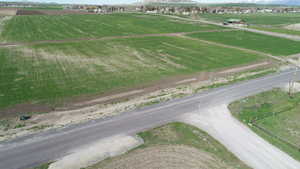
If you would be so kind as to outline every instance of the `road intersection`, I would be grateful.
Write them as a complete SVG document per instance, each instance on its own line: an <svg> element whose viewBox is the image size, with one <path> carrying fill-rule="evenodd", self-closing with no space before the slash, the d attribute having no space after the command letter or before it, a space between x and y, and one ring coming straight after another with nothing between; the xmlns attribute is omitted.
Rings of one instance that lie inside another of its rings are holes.
<svg viewBox="0 0 300 169"><path fill-rule="evenodd" d="M229 103L247 96L256 94L273 88L282 86L288 83L294 76L295 70L289 70L287 71L257 79L243 82L210 90L205 92L155 105L129 112L125 112L117 116L111 118L91 121L83 124L70 126L62 129L51 130L34 135L20 138L0 144L0 169L17 169L33 167L39 164L58 159L70 153L72 149L74 149L108 137L120 134L134 135L141 131L161 125L174 121L180 121L179 117L186 113L190 113L196 111L200 112L216 105L228 104ZM299 76L296 80L300 80Z"/></svg>

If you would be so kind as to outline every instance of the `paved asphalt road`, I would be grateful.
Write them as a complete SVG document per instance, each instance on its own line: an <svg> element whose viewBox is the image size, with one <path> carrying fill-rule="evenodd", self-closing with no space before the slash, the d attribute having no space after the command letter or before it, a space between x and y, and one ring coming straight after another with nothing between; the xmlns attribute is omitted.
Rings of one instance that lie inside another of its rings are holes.
<svg viewBox="0 0 300 169"><path fill-rule="evenodd" d="M93 142L106 137L118 134L127 134L132 135L138 132L176 120L177 117L185 113L204 110L213 105L226 104L235 100L264 91L285 84L292 79L295 71L293 69L279 74L278 74L236 84L215 89L202 93L187 97L166 102L130 112L126 112L114 117L108 119L92 121L87 123L68 127L63 129L49 131L28 137L19 138L12 141L0 144L0 169L16 169L29 168L48 161L57 159L66 155L73 149ZM300 80L299 75L296 80Z"/></svg>
<svg viewBox="0 0 300 169"><path fill-rule="evenodd" d="M239 27L236 29L238 29L251 32L263 34L267 35L272 36L283 38L289 39L291 40L300 41L300 36L295 35L291 35L280 33L265 31L255 29L243 27Z"/></svg>
<svg viewBox="0 0 300 169"><path fill-rule="evenodd" d="M224 25L221 23L211 21L200 19L196 19L184 18L177 16L167 15L163 15L165 16L173 18L195 22L200 22L208 24L220 26L225 27L235 28L237 29L246 31L251 32L273 36L277 37L284 38L297 41L300 41L300 36L294 35L290 35L281 33L266 31L250 28L246 27L232 26L228 26Z"/></svg>

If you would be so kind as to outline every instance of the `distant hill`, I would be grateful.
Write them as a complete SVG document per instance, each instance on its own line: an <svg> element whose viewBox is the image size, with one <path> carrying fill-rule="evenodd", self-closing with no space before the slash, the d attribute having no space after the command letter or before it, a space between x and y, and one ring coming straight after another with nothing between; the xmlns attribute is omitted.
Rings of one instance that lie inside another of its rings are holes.
<svg viewBox="0 0 300 169"><path fill-rule="evenodd" d="M271 6L271 7L275 6L273 7L280 6L284 6L280 4L268 4L252 3L217 3L215 4L206 4L209 6L216 6L231 7L267 7Z"/></svg>
<svg viewBox="0 0 300 169"><path fill-rule="evenodd" d="M300 0L274 0L270 1L260 0L262 1L256 0L256 3L245 3L246 0L240 0L240 2L238 1L240 3L201 3L201 1L193 0L143 0L143 3L150 4L162 4L160 5L171 3L178 4L182 3L183 4L188 3L186 4L190 4L192 3L200 5L217 6L230 6L249 7L257 7L276 6L300 6ZM246 1L249 2L248 0ZM207 2L206 0L205 2Z"/></svg>
<svg viewBox="0 0 300 169"><path fill-rule="evenodd" d="M290 5L300 5L300 0L275 0L271 3L275 4Z"/></svg>
<svg viewBox="0 0 300 169"><path fill-rule="evenodd" d="M300 5L300 0L252 0L252 2L257 2L255 3L250 3L249 4L250 0L239 0L235 1L240 3L225 3L222 5L233 6L254 6L269 5L273 5L271 6L276 5L274 6L279 5L289 6L294 5ZM221 5L219 4L221 3L217 4L217 5Z"/></svg>
<svg viewBox="0 0 300 169"><path fill-rule="evenodd" d="M147 3L188 3L193 2L195 1L189 0L145 0L142 2Z"/></svg>
<svg viewBox="0 0 300 169"><path fill-rule="evenodd" d="M262 1L256 0L256 3L245 3L246 0L240 0L240 2L238 3L214 3L210 4L208 3L209 6L220 6L233 7L231 6L240 7L268 7L285 6L300 6L300 0L278 0L268 1L260 0ZM247 2L249 2L248 0Z"/></svg>

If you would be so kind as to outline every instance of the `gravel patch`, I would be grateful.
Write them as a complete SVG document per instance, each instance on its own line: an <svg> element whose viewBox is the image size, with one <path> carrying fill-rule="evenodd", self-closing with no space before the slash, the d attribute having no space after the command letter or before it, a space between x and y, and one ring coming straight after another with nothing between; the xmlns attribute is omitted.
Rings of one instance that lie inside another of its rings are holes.
<svg viewBox="0 0 300 169"><path fill-rule="evenodd" d="M290 92L291 89L291 93L296 93L300 92L300 83L296 82L292 84L287 83L289 84L284 85L281 89L286 92Z"/></svg>
<svg viewBox="0 0 300 169"><path fill-rule="evenodd" d="M294 24L286 26L285 28L288 29L293 30L300 31L300 23L296 24Z"/></svg>
<svg viewBox="0 0 300 169"><path fill-rule="evenodd" d="M288 155L266 141L257 135L251 130L236 119L231 115L226 105L220 105L212 108L193 113L182 116L182 121L187 123L198 127L204 130L220 142L233 153L239 158L251 167L258 169L300 169L300 163L292 158Z"/></svg>
<svg viewBox="0 0 300 169"><path fill-rule="evenodd" d="M49 169L80 169L94 164L106 158L111 157L122 154L133 148L137 147L143 143L142 139L135 137L130 136L118 135L119 136L115 136L104 139L84 147L82 147L78 149L73 151L70 155L68 155L57 161L53 163L49 166Z"/></svg>

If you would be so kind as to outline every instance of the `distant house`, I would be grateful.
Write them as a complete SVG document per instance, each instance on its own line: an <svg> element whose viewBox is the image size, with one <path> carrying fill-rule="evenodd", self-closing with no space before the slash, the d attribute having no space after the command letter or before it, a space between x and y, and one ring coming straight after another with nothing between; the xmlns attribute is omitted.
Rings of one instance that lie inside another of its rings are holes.
<svg viewBox="0 0 300 169"><path fill-rule="evenodd" d="M226 25L241 26L247 26L247 24L245 20L241 19L229 19L227 20L222 24Z"/></svg>

